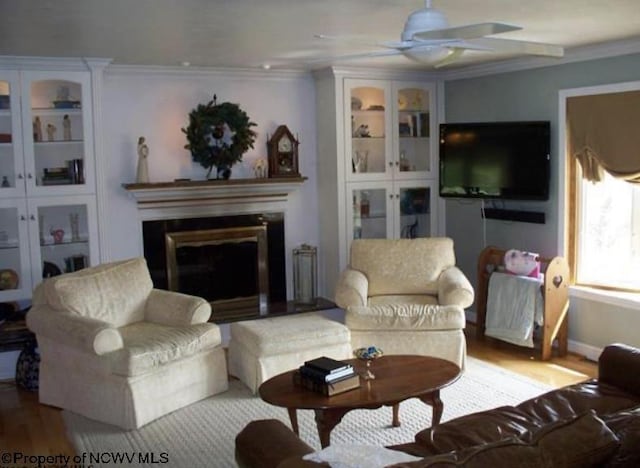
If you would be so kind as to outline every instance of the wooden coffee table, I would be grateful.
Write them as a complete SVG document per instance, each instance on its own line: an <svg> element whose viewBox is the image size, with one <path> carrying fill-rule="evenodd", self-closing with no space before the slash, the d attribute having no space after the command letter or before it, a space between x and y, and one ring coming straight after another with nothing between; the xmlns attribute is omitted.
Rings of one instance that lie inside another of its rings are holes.
<svg viewBox="0 0 640 468"><path fill-rule="evenodd" d="M399 416L399 403L410 398L418 398L433 408L432 426L439 423L443 412L443 403L440 398L440 389L453 383L461 376L461 370L457 365L445 360L432 357L408 355L384 356L372 362L371 369L376 378L372 380L361 379L361 388L328 397L293 384L293 370L279 375L264 382L259 388L259 395L265 401L273 405L287 408L293 431L298 435L297 409L314 409L319 438L323 448L329 445L331 431L341 420L345 414L354 409L374 409L384 406L393 406L392 426L396 427L400 425ZM361 375L364 371L364 362L356 359L348 360Z"/></svg>

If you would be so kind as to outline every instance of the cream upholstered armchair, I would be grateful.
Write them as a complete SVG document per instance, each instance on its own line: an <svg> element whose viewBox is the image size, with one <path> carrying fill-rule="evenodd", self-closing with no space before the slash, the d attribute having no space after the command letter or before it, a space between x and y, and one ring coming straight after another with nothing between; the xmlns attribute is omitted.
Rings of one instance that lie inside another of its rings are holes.
<svg viewBox="0 0 640 468"><path fill-rule="evenodd" d="M336 289L336 303L346 310L345 322L351 332L351 341L354 348L373 345L380 347L386 354L415 354L435 356L449 360L463 367L466 357L466 343L463 331L465 324L464 308L473 304L474 294L472 286L460 269L456 267L453 241L448 238L422 238L418 239L356 239L351 244L350 266L340 276Z"/></svg>
<svg viewBox="0 0 640 468"><path fill-rule="evenodd" d="M41 357L39 381L39 397L41 402L73 411L90 418L129 429L137 428L167 413L227 389L228 383L225 357L219 327L207 321L211 312L209 303L200 298L154 288L144 258L134 259L101 265L48 279L35 289L32 309L27 313L27 325L36 334Z"/></svg>

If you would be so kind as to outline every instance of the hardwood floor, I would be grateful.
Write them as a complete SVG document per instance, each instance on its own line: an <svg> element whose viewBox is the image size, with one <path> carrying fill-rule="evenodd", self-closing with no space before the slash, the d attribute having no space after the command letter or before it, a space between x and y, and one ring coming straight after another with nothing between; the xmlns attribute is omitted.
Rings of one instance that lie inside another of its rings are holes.
<svg viewBox="0 0 640 468"><path fill-rule="evenodd" d="M75 455L74 449L67 438L60 410L39 404L36 392L28 392L18 388L12 381L0 382L0 448L4 451L20 452L31 455ZM539 360L540 352L514 346L494 340L487 339L480 341L476 340L474 327L470 325L467 329L468 355L503 367L509 370L556 387L567 385L597 376L597 364L572 354L562 358L554 357L551 361L543 362Z"/></svg>

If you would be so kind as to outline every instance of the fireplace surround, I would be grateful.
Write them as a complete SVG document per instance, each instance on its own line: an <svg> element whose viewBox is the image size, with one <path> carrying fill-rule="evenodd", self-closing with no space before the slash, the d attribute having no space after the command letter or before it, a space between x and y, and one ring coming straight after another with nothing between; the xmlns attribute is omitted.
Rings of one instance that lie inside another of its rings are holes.
<svg viewBox="0 0 640 468"><path fill-rule="evenodd" d="M138 184L123 184L123 188L136 199L140 221L140 249L146 258L155 288L174 289L207 298L212 304L212 321L218 323L298 312L302 309L287 300L287 263L291 261L285 239L288 198L307 178L284 178L162 182ZM200 260L215 259L226 256L226 269L223 274L219 266L212 266ZM331 307L330 301L321 300L315 307ZM260 247L265 241L260 233L261 228L266 232L266 250Z"/></svg>

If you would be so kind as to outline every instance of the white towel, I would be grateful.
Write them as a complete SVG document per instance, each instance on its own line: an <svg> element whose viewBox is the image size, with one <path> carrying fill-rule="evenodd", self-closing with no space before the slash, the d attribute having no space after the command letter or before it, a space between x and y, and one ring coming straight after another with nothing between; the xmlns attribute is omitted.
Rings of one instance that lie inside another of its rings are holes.
<svg viewBox="0 0 640 468"><path fill-rule="evenodd" d="M486 335L518 345L533 348L533 336L534 324L542 325L543 319L543 300L541 289L542 279L533 278L495 272L490 276L489 283L486 316Z"/></svg>

